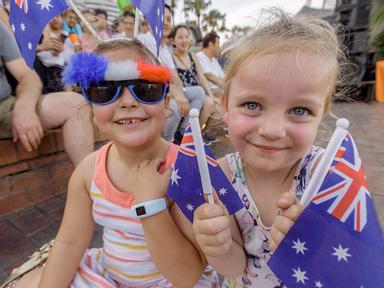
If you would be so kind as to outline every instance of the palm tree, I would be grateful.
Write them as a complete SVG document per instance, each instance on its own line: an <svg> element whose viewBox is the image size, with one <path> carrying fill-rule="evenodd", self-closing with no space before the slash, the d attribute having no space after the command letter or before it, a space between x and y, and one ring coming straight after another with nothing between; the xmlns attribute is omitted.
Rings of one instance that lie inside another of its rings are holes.
<svg viewBox="0 0 384 288"><path fill-rule="evenodd" d="M175 16L174 18L175 9L177 5L178 0L172 0L171 3L172 19L173 23L172 23L174 27Z"/></svg>
<svg viewBox="0 0 384 288"><path fill-rule="evenodd" d="M372 4L371 14L370 19L370 30L371 30L369 39L370 45L377 53L376 57L380 59L384 58L384 0L375 0Z"/></svg>
<svg viewBox="0 0 384 288"><path fill-rule="evenodd" d="M200 22L203 11L207 9L211 4L211 0L184 0L184 11L187 21L189 18L189 12L191 12L195 14L197 18L197 25L200 30Z"/></svg>
<svg viewBox="0 0 384 288"><path fill-rule="evenodd" d="M208 14L204 14L202 23L203 25L202 27L203 31L207 32L208 30L213 31L218 31L223 32L227 30L225 26L226 16L225 14L220 13L220 11L216 9L214 9L210 11L209 10Z"/></svg>
<svg viewBox="0 0 384 288"><path fill-rule="evenodd" d="M252 27L250 26L240 26L236 25L231 28L231 32L236 35L239 35L240 36L247 33L251 30L252 30Z"/></svg>

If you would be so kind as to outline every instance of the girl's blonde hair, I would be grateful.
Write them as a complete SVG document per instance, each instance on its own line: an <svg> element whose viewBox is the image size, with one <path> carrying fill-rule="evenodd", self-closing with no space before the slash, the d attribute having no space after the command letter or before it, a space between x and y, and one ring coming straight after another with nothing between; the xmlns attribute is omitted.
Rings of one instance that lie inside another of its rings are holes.
<svg viewBox="0 0 384 288"><path fill-rule="evenodd" d="M291 16L279 9L273 9L261 12L271 16L266 19L268 24L263 26L244 38L237 44L232 47L229 56L229 62L226 68L223 95L223 105L227 107L229 94L231 86L231 81L238 71L242 64L246 63L252 58L259 57L263 55L284 52L296 52L307 51L321 55L328 59L330 82L330 87L325 105L325 112L329 112L332 102L332 98L336 93L336 86L341 77L341 64L345 59L340 42L337 36L336 29L327 22L316 17L303 15Z"/></svg>

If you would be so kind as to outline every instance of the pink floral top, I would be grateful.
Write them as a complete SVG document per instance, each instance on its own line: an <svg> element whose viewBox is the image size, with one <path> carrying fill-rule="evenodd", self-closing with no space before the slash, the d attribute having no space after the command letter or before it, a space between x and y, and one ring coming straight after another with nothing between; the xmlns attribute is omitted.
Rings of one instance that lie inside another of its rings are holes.
<svg viewBox="0 0 384 288"><path fill-rule="evenodd" d="M271 256L268 240L270 228L263 225L257 207L250 194L244 172L241 159L239 153L233 153L226 156L230 168L232 184L242 200L245 208L235 214L244 242L244 247L247 257L247 264L246 269L243 274L235 279L224 279L222 288L238 288L243 287L272 288L285 287L269 268L267 262ZM291 191L300 199L309 180L311 171L315 162L324 150L318 147L312 146L309 152L302 158L295 175Z"/></svg>

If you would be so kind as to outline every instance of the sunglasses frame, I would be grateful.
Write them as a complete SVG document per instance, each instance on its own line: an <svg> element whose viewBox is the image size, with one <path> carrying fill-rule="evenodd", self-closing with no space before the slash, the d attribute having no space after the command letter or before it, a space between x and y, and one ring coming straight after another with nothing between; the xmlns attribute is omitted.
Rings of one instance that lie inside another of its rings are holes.
<svg viewBox="0 0 384 288"><path fill-rule="evenodd" d="M82 95L86 100L88 102L91 104L98 105L107 105L117 100L121 95L120 95L123 87L127 87L129 90L131 94L135 99L138 102L143 104L152 105L160 103L164 100L166 96L169 91L169 84L159 83L155 83L147 82L143 80L123 80L121 81L101 81L104 82L116 82L115 87L117 87L116 91L115 89L115 94L110 101L99 103L101 102L95 102L90 99L87 95L86 90L85 91L83 87L81 87ZM133 86L138 83L149 84L159 84L164 86L163 94L159 100L158 101L150 102L142 100L139 96L137 96L133 90ZM130 83L132 84L127 84ZM91 84L90 87L92 86Z"/></svg>

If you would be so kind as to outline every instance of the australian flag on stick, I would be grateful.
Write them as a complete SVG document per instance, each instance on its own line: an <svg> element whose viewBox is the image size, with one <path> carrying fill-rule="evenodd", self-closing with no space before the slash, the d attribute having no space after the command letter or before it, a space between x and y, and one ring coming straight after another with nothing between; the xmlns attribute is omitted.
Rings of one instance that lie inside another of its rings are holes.
<svg viewBox="0 0 384 288"><path fill-rule="evenodd" d="M165 1L163 0L131 0L132 4L136 6L144 16L149 24L152 30L152 32L156 41L157 55L159 55L159 49L162 38L163 32L164 17Z"/></svg>
<svg viewBox="0 0 384 288"><path fill-rule="evenodd" d="M68 8L68 6L64 0L10 0L10 14L9 18L10 24L15 36L20 51L28 66L33 68L36 52L35 52L45 26L56 16Z"/></svg>
<svg viewBox="0 0 384 288"><path fill-rule="evenodd" d="M283 240L267 264L287 287L308 287L323 288L330 287L367 288L380 287L384 285L384 239L368 188L367 182L356 146L351 136L347 133L342 142L317 192L294 225Z"/></svg>
<svg viewBox="0 0 384 288"><path fill-rule="evenodd" d="M173 199L183 212L186 217L192 222L195 209L205 202L200 176L191 127L189 126L185 131L173 170L168 190L168 195ZM211 152L205 144L204 146L212 185L221 201L225 206L231 215L241 209L243 205L238 195L214 158Z"/></svg>

